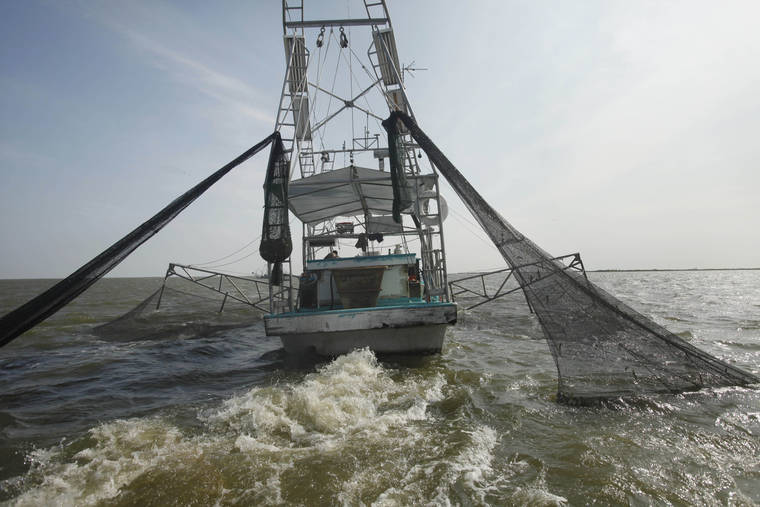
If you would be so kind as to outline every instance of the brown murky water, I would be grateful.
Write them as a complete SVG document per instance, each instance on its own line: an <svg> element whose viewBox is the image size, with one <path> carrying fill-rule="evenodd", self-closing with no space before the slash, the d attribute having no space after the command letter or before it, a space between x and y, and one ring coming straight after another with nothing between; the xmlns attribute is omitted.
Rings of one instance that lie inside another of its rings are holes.
<svg viewBox="0 0 760 507"><path fill-rule="evenodd" d="M595 408L574 408L555 403L556 371L539 327L518 295L464 314L457 326L449 329L443 354L422 358L377 358L365 349L330 361L285 356L278 340L265 337L261 320L230 307L221 318L210 309L217 303L188 296L174 305L183 311L150 314L136 326L108 334L93 329L127 311L159 287L158 279L106 279L41 327L0 351L0 500L14 505L331 504L367 505L448 504L719 504L752 505L760 502L760 388L729 388L672 396L657 396ZM691 342L756 374L760 371L760 271L590 273L591 279ZM0 311L6 311L50 284L50 280L0 281Z"/></svg>

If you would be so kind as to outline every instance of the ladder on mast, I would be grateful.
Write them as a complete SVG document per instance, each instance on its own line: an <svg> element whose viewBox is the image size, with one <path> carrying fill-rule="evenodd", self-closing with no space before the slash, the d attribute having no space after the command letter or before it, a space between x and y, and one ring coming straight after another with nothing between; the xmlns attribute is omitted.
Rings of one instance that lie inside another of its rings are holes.
<svg viewBox="0 0 760 507"><path fill-rule="evenodd" d="M382 30L376 25L372 26L373 42L367 53L374 72L383 90L390 111L399 110L415 118L404 87L403 78L403 70L398 60L394 35L387 7L385 0L363 0L368 18L383 18L388 20L388 27ZM421 254L429 288L429 295L449 299L442 223L439 187L436 176L434 187L435 211L420 209L420 199L417 199L415 212L418 217L433 220L433 225L420 225L418 230L421 242ZM404 170L412 182L421 172L415 152L416 146L408 131L400 126L399 133L405 151L404 162ZM437 176L437 171L433 165L434 172Z"/></svg>

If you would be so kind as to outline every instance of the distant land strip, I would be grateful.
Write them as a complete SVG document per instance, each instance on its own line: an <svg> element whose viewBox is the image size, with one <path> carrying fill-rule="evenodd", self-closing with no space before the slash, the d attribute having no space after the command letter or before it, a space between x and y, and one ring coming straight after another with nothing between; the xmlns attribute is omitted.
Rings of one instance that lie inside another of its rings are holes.
<svg viewBox="0 0 760 507"><path fill-rule="evenodd" d="M749 267L745 268L659 268L637 269L603 269L585 270L589 273L636 272L679 272L702 271L747 271L760 270L760 267ZM0 278L0 282L13 281L22 281L27 280L32 281L36 280L55 281L62 278L50 277L38 277L34 278ZM145 276L119 276L105 275L103 279L117 279L164 278L163 275ZM488 274L489 272L504 269L502 268L497 268L488 271L456 272L449 274ZM254 277L261 277L259 274L253 273Z"/></svg>
<svg viewBox="0 0 760 507"><path fill-rule="evenodd" d="M637 269L603 269L587 270L587 272L669 272L692 271L735 271L756 270L760 270L760 267L748 267L744 268L659 268Z"/></svg>

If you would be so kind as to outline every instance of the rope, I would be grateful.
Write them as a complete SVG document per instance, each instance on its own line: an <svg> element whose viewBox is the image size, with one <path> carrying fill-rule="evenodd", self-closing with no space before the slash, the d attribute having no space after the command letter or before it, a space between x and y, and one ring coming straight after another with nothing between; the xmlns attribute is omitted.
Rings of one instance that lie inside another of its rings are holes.
<svg viewBox="0 0 760 507"><path fill-rule="evenodd" d="M340 62L340 58L336 59L336 64L330 92L334 94L335 87L337 79ZM324 137L326 130L323 126L323 128L319 129L318 133L320 137L320 144L322 149L325 150ZM329 97L327 111L325 115L325 118L329 116L333 97L330 95ZM335 36L333 29L331 27L330 34L328 41L328 48L332 41Z"/></svg>
<svg viewBox="0 0 760 507"><path fill-rule="evenodd" d="M324 60L323 57L323 47L320 45L318 52L318 59L317 68L316 85L321 87L321 76L322 70L325 65L331 42L331 37L328 36L327 46L324 49ZM310 119L315 117L315 115L317 104L317 100L319 96L319 90L315 89L313 96L311 110L309 114ZM324 137L321 128L319 133L320 139L321 148L324 149ZM332 33L332 27L331 29L331 35Z"/></svg>
<svg viewBox="0 0 760 507"><path fill-rule="evenodd" d="M484 238L474 230L470 228L465 226L465 230L466 230L476 237L485 244L500 254L499 250L494 246L493 242L489 241ZM448 208L453 214L454 218L474 226L474 224L468 220L463 216L457 212L452 208Z"/></svg>
<svg viewBox="0 0 760 507"><path fill-rule="evenodd" d="M207 266L204 268L209 269L214 269L230 265L235 264L250 257L255 254L260 253L256 250L252 252L241 257L240 258L226 263ZM289 221L289 226L293 226L293 221L291 218ZM234 255L234 253L227 256L228 257ZM188 265L191 267L194 265ZM259 239L261 236L259 234ZM222 258L218 260L223 260ZM243 249L238 250L242 251Z"/></svg>
<svg viewBox="0 0 760 507"><path fill-rule="evenodd" d="M363 63L351 46L349 46L350 51L352 55L357 61L365 72L369 78L371 82L375 83L375 86L381 94L384 97L384 92L382 88L376 78L370 72L367 67ZM378 129L378 130L382 132L382 128L381 121L373 117L373 121L374 120ZM372 110L367 95L363 97L368 110ZM352 71L352 76L357 82L359 85L359 81Z"/></svg>
<svg viewBox="0 0 760 507"><path fill-rule="evenodd" d="M225 260L230 257L240 252L254 243L262 237L260 233L258 236L242 247L235 251L223 257L219 258L209 261L198 263L187 264L191 267L196 266L204 266Z"/></svg>
<svg viewBox="0 0 760 507"><path fill-rule="evenodd" d="M207 266L205 267L209 269L214 268L214 269L230 265L235 264L254 255L258 253L258 251L253 251L238 259L225 263Z"/></svg>

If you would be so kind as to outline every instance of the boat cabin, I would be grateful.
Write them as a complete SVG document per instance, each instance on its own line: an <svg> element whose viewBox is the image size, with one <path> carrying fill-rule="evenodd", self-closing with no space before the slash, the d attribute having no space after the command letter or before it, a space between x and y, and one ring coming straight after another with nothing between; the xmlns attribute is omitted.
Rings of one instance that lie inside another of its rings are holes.
<svg viewBox="0 0 760 507"><path fill-rule="evenodd" d="M422 302L419 275L419 265L414 253L404 254L372 255L342 258L338 257L308 261L306 269L300 278L297 311L311 311L397 305L413 302Z"/></svg>

